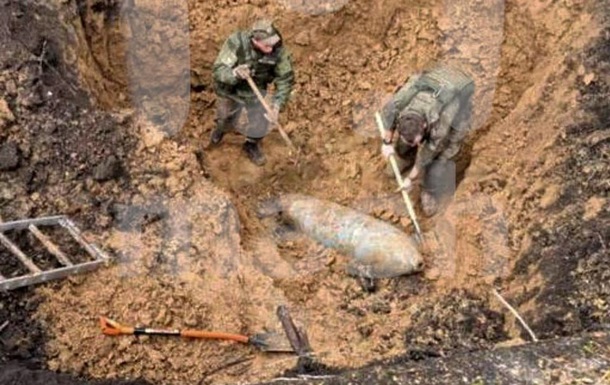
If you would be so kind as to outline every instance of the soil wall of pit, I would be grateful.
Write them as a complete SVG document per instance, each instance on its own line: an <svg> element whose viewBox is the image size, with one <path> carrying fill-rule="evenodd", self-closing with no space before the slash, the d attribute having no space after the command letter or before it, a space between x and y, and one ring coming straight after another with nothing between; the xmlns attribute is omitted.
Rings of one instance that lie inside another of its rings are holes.
<svg viewBox="0 0 610 385"><path fill-rule="evenodd" d="M4 296L0 313L12 321L2 333L2 359L33 360L50 369L91 378L143 378L154 383L221 383L270 379L295 366L293 357L265 356L233 344L105 337L97 329L97 316L106 315L129 324L222 329L249 334L265 329L281 330L274 313L276 305L286 303L308 330L320 362L333 367L354 367L398 356L414 359L491 348L501 342L529 338L490 294L491 282L524 314L540 337L571 334L607 323L606 247L608 243L607 166L608 35L606 2L501 2L482 4L385 0L374 5L356 0L325 12L269 2L188 2L188 10L161 1L133 8L134 2L83 1L69 2L8 1L3 8L0 59L0 141L0 215L5 220L56 214L69 214L89 236L117 258L112 268ZM426 232L456 235L451 254L441 241L439 251L426 254L426 274L379 282L378 291L369 294L343 272L347 259L302 237L277 238L273 223L258 220L253 213L262 198L297 191L360 209L409 232L413 231L390 179L382 176L385 165L379 155L372 113L408 75L433 61L448 61L465 67L477 80L475 128L460 160L461 183L446 216L422 221ZM270 160L265 168L254 168L240 152L241 137L229 135L220 149L204 148L213 124L215 98L211 89L211 64L226 34L265 13L275 17L292 53L297 71L297 87L281 122L303 152L303 168L295 173L281 139L271 134L262 147ZM185 20L190 32L190 51L155 49L155 38L181 46ZM158 62L166 61L169 82L151 83ZM0 264L3 276L15 268ZM24 249L31 242L16 235Z"/></svg>

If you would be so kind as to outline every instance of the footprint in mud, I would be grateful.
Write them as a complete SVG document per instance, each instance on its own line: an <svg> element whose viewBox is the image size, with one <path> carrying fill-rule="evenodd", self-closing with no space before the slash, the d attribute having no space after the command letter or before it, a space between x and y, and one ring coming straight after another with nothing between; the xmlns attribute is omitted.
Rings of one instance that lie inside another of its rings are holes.
<svg viewBox="0 0 610 385"><path fill-rule="evenodd" d="M262 166L257 166L250 161L242 149L243 141L243 137L228 135L219 146L213 148L207 149L205 155L206 167L210 172L215 182L224 188L230 190L242 190L263 183L268 184L279 179L285 180L284 174L297 175L293 173L284 173L285 165L287 162L286 151L282 144L272 138L265 139L261 144L261 149L268 161Z"/></svg>
<svg viewBox="0 0 610 385"><path fill-rule="evenodd" d="M206 155L207 167L210 171L215 181L224 187L238 189L258 182L264 174L264 168L256 166L249 161L243 153L241 149L241 141L235 139L227 140L227 137L224 142L218 147L207 150Z"/></svg>

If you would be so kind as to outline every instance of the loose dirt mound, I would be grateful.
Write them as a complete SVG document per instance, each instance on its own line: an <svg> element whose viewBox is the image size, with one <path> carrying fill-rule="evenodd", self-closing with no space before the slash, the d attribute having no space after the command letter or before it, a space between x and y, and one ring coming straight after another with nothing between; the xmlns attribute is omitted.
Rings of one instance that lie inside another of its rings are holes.
<svg viewBox="0 0 610 385"><path fill-rule="evenodd" d="M579 107L575 85L585 83L584 95L605 94L602 72L606 50L595 48L581 69L576 64L585 43L598 32L591 14L601 14L578 4L550 2L534 5L519 1L466 5L416 1L342 2L342 7L288 10L268 1L230 2L189 2L193 91L188 119L184 127L167 129L177 118L171 106L184 107L180 97L167 102L135 92L124 62L130 34L145 32L151 41L173 39L167 24L186 16L163 3L149 2L137 21L121 16L122 2L81 1L46 7L34 1L7 3L1 17L8 30L0 29L3 39L0 105L3 147L0 151L2 220L61 213L68 214L118 260L113 268L36 288L30 311L40 302L31 324L44 329L32 341L47 338L43 358L50 369L96 378L137 378L165 384L238 382L270 379L295 365L294 357L261 354L248 347L225 342L102 336L96 318L102 314L131 325L212 329L250 334L265 329L280 331L274 307L285 302L308 331L319 361L332 367L354 367L405 353L405 346L415 357L490 347L502 339L520 336L510 317L489 295L491 282L500 285L517 264L517 273L506 287L541 334L570 333L606 319L602 312L607 301L602 267L606 219L603 170L594 159L603 156L607 138L599 127L608 121L602 106L586 101L599 117L561 134ZM279 233L273 220L261 221L254 214L261 199L287 192L300 192L357 208L413 232L391 178L384 176L372 114L407 76L432 61L456 62L473 74L477 83L475 131L458 164L461 183L454 202L444 215L421 223L427 232L438 236L427 256L427 274L379 282L378 291L369 294L343 272L347 259L298 235ZM226 34L265 13L275 16L293 55L297 71L297 87L282 122L304 155L298 171L287 160L285 144L274 133L263 142L270 162L263 168L252 166L240 152L241 137L229 135L219 149L204 148L215 117L210 67ZM538 253L548 240L532 231L548 214L554 228L561 229L573 206L583 210L591 229L590 252L579 258L582 269L568 287L581 288L586 279L595 279L599 287L553 301L553 311L533 311L531 299L545 300L575 265L551 249ZM571 327L552 327L552 315L568 307L573 300L585 311ZM588 192L578 206L565 205L564 185L574 193L583 188ZM581 167L590 170L586 179L566 180L558 171ZM75 67L81 81L106 109L95 108L77 86ZM141 47L144 67L157 53L153 45ZM6 296L7 309L19 308L20 294ZM20 336L20 325L12 320L5 334ZM549 266L557 266L555 272L538 274L535 266ZM35 347L25 349L38 358L43 354ZM64 29L53 20L72 26Z"/></svg>

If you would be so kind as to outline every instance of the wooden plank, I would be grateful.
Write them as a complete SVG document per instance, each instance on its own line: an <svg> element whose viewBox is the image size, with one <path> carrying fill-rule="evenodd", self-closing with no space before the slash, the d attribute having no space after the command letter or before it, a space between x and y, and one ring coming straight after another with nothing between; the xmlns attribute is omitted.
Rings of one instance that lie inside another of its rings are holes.
<svg viewBox="0 0 610 385"><path fill-rule="evenodd" d="M53 243L49 238L38 229L35 225L31 224L28 228L31 233L45 246L50 253L54 255L63 266L73 266L73 264L64 253L60 250L58 246Z"/></svg>
<svg viewBox="0 0 610 385"><path fill-rule="evenodd" d="M0 242L12 252L32 273L36 274L42 271L15 245L7 238L4 234L0 233Z"/></svg>

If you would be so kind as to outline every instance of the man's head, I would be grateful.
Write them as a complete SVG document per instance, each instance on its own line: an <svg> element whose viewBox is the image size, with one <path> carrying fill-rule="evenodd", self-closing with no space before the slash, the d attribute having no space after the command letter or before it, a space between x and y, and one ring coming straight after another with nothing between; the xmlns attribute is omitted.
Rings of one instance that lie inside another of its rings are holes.
<svg viewBox="0 0 610 385"><path fill-rule="evenodd" d="M251 30L252 38L252 42L255 48L264 53L267 54L271 53L276 45L282 40L277 30L270 19L260 19L255 21Z"/></svg>
<svg viewBox="0 0 610 385"><path fill-rule="evenodd" d="M398 116L397 129L401 137L408 145L413 146L419 145L425 136L427 128L427 121L423 116L415 112L407 112Z"/></svg>

